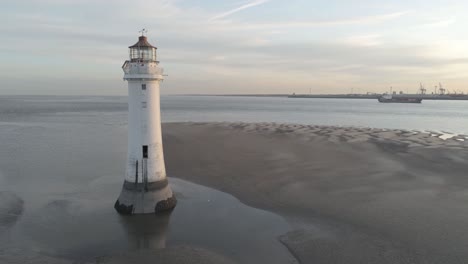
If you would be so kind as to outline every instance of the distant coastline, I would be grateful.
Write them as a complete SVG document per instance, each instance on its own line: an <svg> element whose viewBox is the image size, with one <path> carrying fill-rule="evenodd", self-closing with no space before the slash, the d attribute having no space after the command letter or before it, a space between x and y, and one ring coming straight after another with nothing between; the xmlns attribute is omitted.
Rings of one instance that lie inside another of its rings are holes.
<svg viewBox="0 0 468 264"><path fill-rule="evenodd" d="M383 94L184 94L178 96L217 96L240 97L276 97L299 98L311 98L334 99L378 99ZM421 98L424 100L468 100L468 95L460 94L453 95L421 94L397 94L396 96L414 97Z"/></svg>
<svg viewBox="0 0 468 264"><path fill-rule="evenodd" d="M292 98L328 98L351 99L378 99L383 94L336 94L338 95L330 94L321 95L305 94L294 94L287 97ZM468 95L461 94L451 95L426 94L395 94L392 96L396 97L419 98L426 100L468 100Z"/></svg>

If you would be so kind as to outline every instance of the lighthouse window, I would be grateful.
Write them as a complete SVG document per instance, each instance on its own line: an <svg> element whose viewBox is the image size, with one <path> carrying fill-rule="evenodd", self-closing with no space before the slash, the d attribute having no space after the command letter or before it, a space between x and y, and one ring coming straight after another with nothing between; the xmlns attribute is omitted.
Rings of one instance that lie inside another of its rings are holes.
<svg viewBox="0 0 468 264"><path fill-rule="evenodd" d="M146 90L146 84L142 84L142 90Z"/></svg>
<svg viewBox="0 0 468 264"><path fill-rule="evenodd" d="M142 102L142 108L146 108L147 106L147 102Z"/></svg>
<svg viewBox="0 0 468 264"><path fill-rule="evenodd" d="M142 148L143 153L141 154L143 154L143 158L148 158L148 147L147 145L143 145Z"/></svg>

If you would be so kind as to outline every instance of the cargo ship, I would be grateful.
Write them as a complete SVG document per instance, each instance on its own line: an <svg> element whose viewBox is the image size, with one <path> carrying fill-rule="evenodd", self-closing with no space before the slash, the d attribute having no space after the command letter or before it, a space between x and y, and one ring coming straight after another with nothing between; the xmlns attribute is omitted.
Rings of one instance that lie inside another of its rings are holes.
<svg viewBox="0 0 468 264"><path fill-rule="evenodd" d="M385 94L377 98L380 103L420 103L422 102L422 98L418 97L398 96L393 96L389 94Z"/></svg>

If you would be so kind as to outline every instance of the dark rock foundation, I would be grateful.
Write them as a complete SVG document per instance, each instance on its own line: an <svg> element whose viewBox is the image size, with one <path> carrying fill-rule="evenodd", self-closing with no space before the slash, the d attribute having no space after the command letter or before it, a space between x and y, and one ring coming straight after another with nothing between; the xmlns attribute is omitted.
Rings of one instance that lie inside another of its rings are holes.
<svg viewBox="0 0 468 264"><path fill-rule="evenodd" d="M121 193L120 193L119 197L115 203L114 207L118 213L125 215L159 213L165 211L171 210L177 205L177 201L168 183L167 178L161 181L149 183L145 185L140 183L136 184L128 182L124 182Z"/></svg>

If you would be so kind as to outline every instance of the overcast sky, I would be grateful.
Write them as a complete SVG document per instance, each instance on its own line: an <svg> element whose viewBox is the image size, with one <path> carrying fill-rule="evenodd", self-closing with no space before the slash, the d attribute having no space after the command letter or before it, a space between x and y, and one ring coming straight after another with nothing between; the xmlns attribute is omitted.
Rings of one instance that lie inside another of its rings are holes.
<svg viewBox="0 0 468 264"><path fill-rule="evenodd" d="M15 0L3 2L0 11L1 94L81 94L122 95L127 93L121 66L128 56L128 46L136 43L140 28L147 28L149 42L158 47L158 57L168 76L162 87L163 93L188 94L211 93L309 93L323 93L376 92L388 91L390 86L395 90L416 92L421 81L431 92L440 81L450 91L468 91L468 0L398 0L390 1L368 0L182 0L56 0L34 1Z"/></svg>

